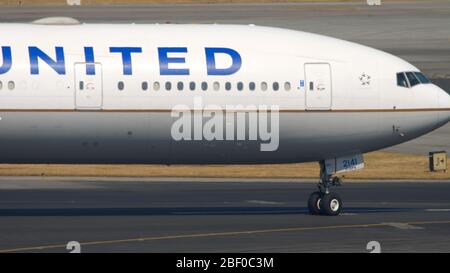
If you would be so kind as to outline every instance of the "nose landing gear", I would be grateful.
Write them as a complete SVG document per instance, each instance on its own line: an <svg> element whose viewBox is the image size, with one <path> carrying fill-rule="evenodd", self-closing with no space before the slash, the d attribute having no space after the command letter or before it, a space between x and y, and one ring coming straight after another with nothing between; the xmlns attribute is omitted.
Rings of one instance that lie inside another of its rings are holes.
<svg viewBox="0 0 450 273"><path fill-rule="evenodd" d="M334 192L330 192L330 188L334 186L341 186L341 179L333 176L326 173L324 161L320 161L320 182L318 183L318 187L319 191L314 192L309 196L308 203L308 207L310 214L317 215L323 215L334 216L338 215L341 211L342 207L342 201L339 195Z"/></svg>

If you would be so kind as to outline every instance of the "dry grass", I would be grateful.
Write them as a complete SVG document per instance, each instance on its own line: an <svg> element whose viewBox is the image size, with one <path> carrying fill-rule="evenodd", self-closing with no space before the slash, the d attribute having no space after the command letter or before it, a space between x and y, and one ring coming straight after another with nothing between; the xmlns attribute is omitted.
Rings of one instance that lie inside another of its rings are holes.
<svg viewBox="0 0 450 273"><path fill-rule="evenodd" d="M24 165L16 164L0 164L0 176L83 176L132 177L210 177L233 178L317 178L319 174L318 163L302 163L304 164L256 165L174 165L170 166L162 165L72 165L66 164L60 165L50 164L28 164ZM439 179L450 179L450 172L429 173L428 168L428 160L426 156L420 156L381 152L370 153L365 156L366 166L365 170L345 174L345 177L351 179L428 179L432 180Z"/></svg>

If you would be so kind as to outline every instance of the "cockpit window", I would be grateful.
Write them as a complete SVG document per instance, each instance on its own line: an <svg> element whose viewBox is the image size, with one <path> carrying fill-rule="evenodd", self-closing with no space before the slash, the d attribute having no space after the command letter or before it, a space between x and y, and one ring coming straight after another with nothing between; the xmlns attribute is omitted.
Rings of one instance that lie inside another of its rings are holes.
<svg viewBox="0 0 450 273"><path fill-rule="evenodd" d="M397 85L399 86L408 88L409 87L404 73L397 73Z"/></svg>
<svg viewBox="0 0 450 273"><path fill-rule="evenodd" d="M419 72L414 72L415 75L420 82L420 83L425 84L430 83L430 81L426 76Z"/></svg>
<svg viewBox="0 0 450 273"><path fill-rule="evenodd" d="M406 72L406 75L410 85L410 87L412 87L416 85L420 84L420 82L416 77L413 72Z"/></svg>
<svg viewBox="0 0 450 273"><path fill-rule="evenodd" d="M416 85L421 84L427 84L431 83L430 81L423 73L419 72L400 72L398 73L397 74L397 85L401 87L405 87L410 88Z"/></svg>

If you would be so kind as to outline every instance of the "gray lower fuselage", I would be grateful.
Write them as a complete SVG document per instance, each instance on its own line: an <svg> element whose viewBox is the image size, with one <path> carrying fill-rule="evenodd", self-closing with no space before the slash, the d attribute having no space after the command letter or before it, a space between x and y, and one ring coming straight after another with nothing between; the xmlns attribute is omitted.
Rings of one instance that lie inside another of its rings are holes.
<svg viewBox="0 0 450 273"><path fill-rule="evenodd" d="M192 164L213 163L288 163L316 161L341 156L372 151L404 142L429 132L443 125L439 120L439 111L355 111L341 112L335 111L279 112L279 147L274 151L261 151L261 141L249 140L174 140L171 134L171 129L174 119L169 112L151 112L65 111L58 112L32 111L23 112L17 111L0 113L0 163L147 163L170 164L187 163Z"/></svg>

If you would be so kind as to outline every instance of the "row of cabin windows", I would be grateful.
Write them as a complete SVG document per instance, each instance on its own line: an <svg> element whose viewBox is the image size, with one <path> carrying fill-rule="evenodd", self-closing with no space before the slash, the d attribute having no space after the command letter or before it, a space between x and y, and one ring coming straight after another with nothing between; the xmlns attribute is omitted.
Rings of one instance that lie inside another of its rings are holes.
<svg viewBox="0 0 450 273"><path fill-rule="evenodd" d="M5 88L11 90L15 89L15 81L10 81L5 84ZM168 91L172 90L172 82L164 82L164 90ZM158 82L153 82L153 90L158 92L161 88L161 84ZM200 86L201 90L206 91L208 90L208 82L201 82ZM256 88L256 83L251 81L248 85L248 89L253 92ZM280 88L279 82L272 82L272 89L277 92ZM179 81L176 85L176 89L180 91L184 90L184 83ZM244 90L244 83L239 81L236 85L236 89L240 91ZM148 82L142 82L141 86L142 90L146 91L150 88ZM264 82L261 82L260 85L261 90L264 91L268 90L268 83ZM125 90L125 85L123 81L119 81L117 86L120 91ZM191 82L188 84L189 90L194 91L197 86L195 82ZM220 90L220 82L213 82L213 90L217 91ZM290 82L284 82L284 90L288 91L291 90L291 86ZM232 88L232 83L226 82L224 86L226 91L230 91ZM4 85L2 81L0 81L0 90L4 89ZM84 83L80 81L80 89L84 89L83 87Z"/></svg>
<svg viewBox="0 0 450 273"><path fill-rule="evenodd" d="M15 88L15 82L13 81L5 82L5 86L4 85L2 81L0 81L0 90L1 90L5 87L5 89L12 90Z"/></svg>
<svg viewBox="0 0 450 273"><path fill-rule="evenodd" d="M168 81L163 83L157 82L153 82L152 88L155 92L163 89L167 91L175 90L182 91L186 89L184 88L194 91L197 89L197 82L189 82L186 87L184 82L180 82L174 83ZM207 82L201 82L199 86L202 91L207 91L210 86ZM268 82L260 82L260 90L264 91L268 90L269 86ZM226 82L224 85L224 90L228 91L232 90L233 86L232 82ZM245 87L243 82L237 82L235 88L239 91L243 91ZM256 90L256 86L257 86L255 82L251 82L247 84L248 90L252 91ZM145 91L149 90L149 83L145 81L141 83L141 90ZM276 91L280 90L280 83L276 82L271 83L272 90ZM284 91L291 91L291 83L286 81L283 85ZM221 84L218 82L214 82L212 85L212 89L219 92ZM122 91L125 89L125 85L123 81L119 81L117 85L118 90Z"/></svg>

